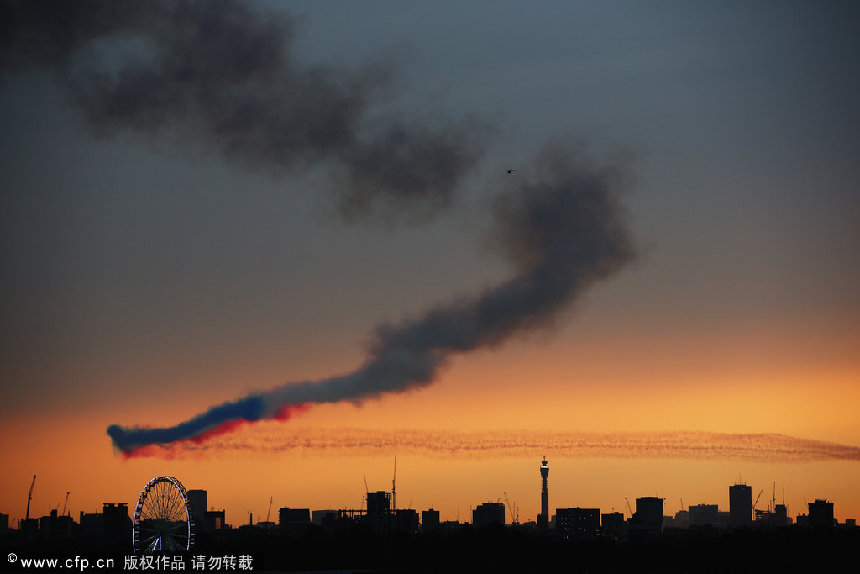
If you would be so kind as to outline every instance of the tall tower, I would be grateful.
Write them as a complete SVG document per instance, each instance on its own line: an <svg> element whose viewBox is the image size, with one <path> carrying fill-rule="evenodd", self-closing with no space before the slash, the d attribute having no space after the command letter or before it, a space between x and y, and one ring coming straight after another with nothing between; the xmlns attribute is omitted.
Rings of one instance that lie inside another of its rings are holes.
<svg viewBox="0 0 860 574"><path fill-rule="evenodd" d="M752 527L752 493L751 486L740 483L729 486L730 508L730 525L732 529L748 528Z"/></svg>
<svg viewBox="0 0 860 574"><path fill-rule="evenodd" d="M548 462L544 456L540 468L540 472L542 479L541 504L541 512L538 516L537 524L540 529L547 529L548 525L549 510L548 505L548 475L549 471Z"/></svg>

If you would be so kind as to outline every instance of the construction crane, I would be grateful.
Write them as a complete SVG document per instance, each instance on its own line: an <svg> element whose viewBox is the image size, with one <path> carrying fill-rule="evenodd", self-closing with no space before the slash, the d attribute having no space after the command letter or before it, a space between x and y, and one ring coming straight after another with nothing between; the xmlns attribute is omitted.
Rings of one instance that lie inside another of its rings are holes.
<svg viewBox="0 0 860 574"><path fill-rule="evenodd" d="M684 505L682 497L680 500L681 507L681 511L684 511Z"/></svg>
<svg viewBox="0 0 860 574"><path fill-rule="evenodd" d="M394 470L392 484L392 508L395 513L397 508L396 499L396 452L394 458Z"/></svg>
<svg viewBox="0 0 860 574"><path fill-rule="evenodd" d="M266 522L268 523L270 520L270 515L273 499L270 495L270 499L267 513Z"/></svg>
<svg viewBox="0 0 860 574"><path fill-rule="evenodd" d="M625 500L627 508L631 515L631 518L633 514L634 514L627 497L625 497Z"/></svg>
<svg viewBox="0 0 860 574"><path fill-rule="evenodd" d="M366 478L366 474L364 474L363 477L365 489L365 496L362 501L361 508L365 510L366 512L367 508L367 500L369 496L369 489Z"/></svg>
<svg viewBox="0 0 860 574"><path fill-rule="evenodd" d="M512 524L518 524L518 518L515 513L515 508L510 502L507 494L505 490L504 495L506 502L511 518Z"/></svg>
<svg viewBox="0 0 860 574"><path fill-rule="evenodd" d="M30 503L32 499L32 496L36 477L35 473L34 475L29 489L26 516L25 520L29 520L30 508Z"/></svg>
<svg viewBox="0 0 860 574"><path fill-rule="evenodd" d="M70 493L68 490L66 493L65 500L63 506L62 516L63 515L65 515L68 501Z"/></svg>
<svg viewBox="0 0 860 574"><path fill-rule="evenodd" d="M752 506L753 511L755 512L756 506L763 492L763 489L761 489L757 496L755 501Z"/></svg>

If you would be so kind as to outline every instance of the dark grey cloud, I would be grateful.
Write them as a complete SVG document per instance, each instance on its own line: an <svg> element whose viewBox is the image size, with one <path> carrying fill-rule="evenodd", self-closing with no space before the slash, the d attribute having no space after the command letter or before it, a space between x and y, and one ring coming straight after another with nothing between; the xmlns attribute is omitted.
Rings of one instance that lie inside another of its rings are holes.
<svg viewBox="0 0 860 574"><path fill-rule="evenodd" d="M321 165L336 172L339 212L348 220L378 210L390 215L400 213L427 216L451 203L457 188L481 155L486 127L473 119L435 125L392 117L367 117L392 92L393 65L376 62L352 70L300 62L294 55L295 20L282 13L259 13L250 4L236 1L142 1L120 2L92 0L81 2L3 2L0 6L0 64L5 71L35 66L55 71L95 133L105 137L125 130L148 136L176 135L217 150L231 160L247 166L279 172L303 171Z"/></svg>

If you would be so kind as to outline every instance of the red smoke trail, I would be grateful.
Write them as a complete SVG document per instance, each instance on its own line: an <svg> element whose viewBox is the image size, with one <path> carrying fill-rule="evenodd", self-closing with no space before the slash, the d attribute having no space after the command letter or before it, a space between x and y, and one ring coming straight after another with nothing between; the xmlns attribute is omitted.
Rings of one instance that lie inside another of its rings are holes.
<svg viewBox="0 0 860 574"><path fill-rule="evenodd" d="M124 459L154 457L170 460L177 458L191 445L202 445L214 437L230 433L247 424L258 422L242 419L228 420L198 434L169 444L156 444L146 445L126 451L121 451ZM307 412L310 408L310 404L298 404L296 405L286 405L275 413L272 419L284 422L296 415Z"/></svg>
<svg viewBox="0 0 860 574"><path fill-rule="evenodd" d="M300 404L292 405L288 404L276 412L273 418L280 421L285 421L289 419L294 415L302 414L310 410L312 404Z"/></svg>

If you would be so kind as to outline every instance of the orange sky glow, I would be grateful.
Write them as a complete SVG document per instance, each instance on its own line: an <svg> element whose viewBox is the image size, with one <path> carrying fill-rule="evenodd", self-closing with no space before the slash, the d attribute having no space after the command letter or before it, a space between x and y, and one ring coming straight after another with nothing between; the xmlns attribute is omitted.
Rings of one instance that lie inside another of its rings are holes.
<svg viewBox="0 0 860 574"><path fill-rule="evenodd" d="M837 519L860 518L860 225L858 3L777 3L764 11L757 3L553 3L535 8L499 3L344 3L296 2L157 3L129 12L101 2L55 10L0 3L15 15L0 53L0 278L0 421L0 511L18 525L34 473L33 518L61 507L68 491L70 513L99 512L104 501L135 504L141 488L154 476L173 475L189 489L207 489L211 504L237 526L281 507L361 509L366 489L389 490L397 456L397 506L440 510L442 520L471 520L470 508L487 501L511 501L523 522L535 520L540 501L539 461L550 460L550 506L623 511L640 496L663 496L667 516L685 505L709 503L728 509L728 486L740 480L750 485L761 509L784 499L793 518L817 497L832 500ZM286 405L290 420L270 420ZM202 39L189 51L189 28ZM177 426L181 432L135 432Z"/></svg>
<svg viewBox="0 0 860 574"><path fill-rule="evenodd" d="M759 508L766 508L775 481L778 503L784 495L792 516L805 512L805 503L818 497L833 500L839 520L860 515L858 436L855 413L860 400L857 369L852 358L827 369L799 368L795 357L782 374L769 362L756 366L745 360L743 377L732 368L715 369L707 385L655 380L675 368L692 373L699 369L692 358L672 364L654 364L645 349L622 364L602 360L610 347L600 344L567 352L564 343L552 342L542 347L531 343L504 353L486 352L457 360L436 386L364 403L315 406L287 421L248 424L205 443L129 459L114 451L103 429L117 418L168 425L206 407L206 401L185 399L151 412L145 400L76 414L59 412L44 418L22 416L9 423L16 433L3 435L3 451L11 463L1 477L0 505L14 520L23 516L31 474L38 474L31 514L41 516L62 501L68 489L72 513L97 511L104 501L124 501L133 506L140 488L154 475L176 475L189 488L207 488L211 505L227 509L228 523L243 524L249 511L262 520L270 495L276 507L361 508L364 475L371 490L390 489L394 453L398 461L398 504L440 509L443 519L469 520L469 507L508 495L523 521L535 519L539 503L538 461L545 454L550 460L551 507L578 506L625 511L625 498L652 495L665 497L666 514L673 514L681 504L714 503L728 507L727 487L739 479L764 492ZM31 436L27 442L15 441L15 434ZM649 368L637 373L636 363ZM750 432L768 436L743 437Z"/></svg>

